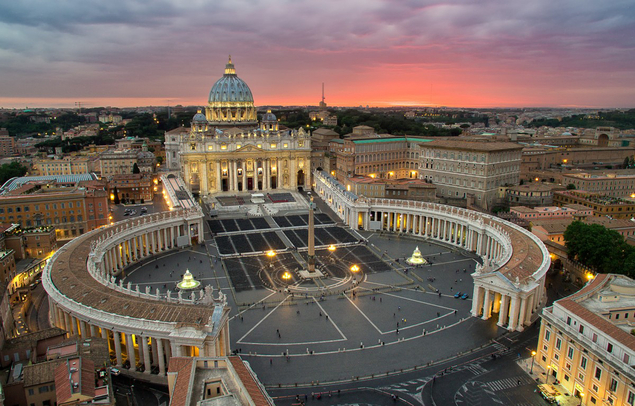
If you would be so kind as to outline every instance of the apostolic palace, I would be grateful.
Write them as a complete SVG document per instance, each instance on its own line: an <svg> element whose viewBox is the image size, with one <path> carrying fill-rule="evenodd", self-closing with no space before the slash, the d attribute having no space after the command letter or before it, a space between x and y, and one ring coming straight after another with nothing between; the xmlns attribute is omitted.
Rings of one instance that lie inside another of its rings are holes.
<svg viewBox="0 0 635 406"><path fill-rule="evenodd" d="M211 88L205 114L200 112L194 116L189 131L178 129L166 133L165 145L167 166L171 170L180 171L182 177L191 190L205 195L222 192L269 191L279 189L295 189L309 184L311 147L309 133L304 130L279 129L277 117L270 112L265 113L258 124L252 93L247 84L236 75L236 71L230 57L223 76Z"/></svg>

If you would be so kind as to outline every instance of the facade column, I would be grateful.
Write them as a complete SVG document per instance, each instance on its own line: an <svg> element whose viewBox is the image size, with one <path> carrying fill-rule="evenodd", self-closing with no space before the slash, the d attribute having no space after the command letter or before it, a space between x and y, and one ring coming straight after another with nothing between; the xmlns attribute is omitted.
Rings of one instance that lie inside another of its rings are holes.
<svg viewBox="0 0 635 406"><path fill-rule="evenodd" d="M132 336L132 334L125 334L126 346L127 352L127 356L130 363L130 367L131 371L136 371L136 358L134 348L134 344Z"/></svg>
<svg viewBox="0 0 635 406"><path fill-rule="evenodd" d="M220 161L216 161L216 169L215 173L216 177L216 191L222 191L221 172L221 166Z"/></svg>
<svg viewBox="0 0 635 406"><path fill-rule="evenodd" d="M117 364L117 367L121 367L123 364L122 356L121 341L121 337L119 332L113 330L113 336L115 348Z"/></svg>
<svg viewBox="0 0 635 406"><path fill-rule="evenodd" d="M246 166L246 161L243 161L242 164L243 168L242 173L242 181L243 191L247 191L247 185Z"/></svg>
<svg viewBox="0 0 635 406"><path fill-rule="evenodd" d="M89 336L87 330L87 326L85 321L81 320L79 320L79 324L80 328L79 334L82 339L88 338Z"/></svg>
<svg viewBox="0 0 635 406"><path fill-rule="evenodd" d="M204 161L201 166L200 183L201 192L204 196L208 194L208 187L209 185L207 171L207 161Z"/></svg>
<svg viewBox="0 0 635 406"><path fill-rule="evenodd" d="M144 373L149 374L151 373L151 366L150 355L147 337L141 337L142 343L143 354L144 362L145 370L144 368Z"/></svg>

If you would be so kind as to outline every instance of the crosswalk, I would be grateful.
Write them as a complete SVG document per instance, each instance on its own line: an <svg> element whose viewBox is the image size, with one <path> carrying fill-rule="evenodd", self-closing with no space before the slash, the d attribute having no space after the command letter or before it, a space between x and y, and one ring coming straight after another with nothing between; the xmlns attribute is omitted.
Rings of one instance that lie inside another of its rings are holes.
<svg viewBox="0 0 635 406"><path fill-rule="evenodd" d="M489 388L494 391L500 391L523 385L533 384L534 382L532 379L526 376L522 375L522 376L511 377L495 381L487 382L485 385Z"/></svg>

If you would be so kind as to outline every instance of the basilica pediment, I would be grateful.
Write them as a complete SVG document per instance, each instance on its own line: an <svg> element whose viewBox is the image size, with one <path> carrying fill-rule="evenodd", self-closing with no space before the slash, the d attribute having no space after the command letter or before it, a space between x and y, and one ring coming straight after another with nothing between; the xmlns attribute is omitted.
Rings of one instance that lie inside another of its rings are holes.
<svg viewBox="0 0 635 406"><path fill-rule="evenodd" d="M263 152L265 151L261 148L258 148L258 147L254 145L249 144L241 147L236 150L237 153L241 153L258 152Z"/></svg>

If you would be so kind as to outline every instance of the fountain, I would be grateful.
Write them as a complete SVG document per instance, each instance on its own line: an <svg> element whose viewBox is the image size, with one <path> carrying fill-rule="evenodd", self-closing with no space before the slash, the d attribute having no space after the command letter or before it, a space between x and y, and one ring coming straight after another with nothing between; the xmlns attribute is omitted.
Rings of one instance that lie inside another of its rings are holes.
<svg viewBox="0 0 635 406"><path fill-rule="evenodd" d="M410 265L419 265L426 264L427 262L425 258L424 259L418 247L417 245L411 257L406 260L406 262Z"/></svg>
<svg viewBox="0 0 635 406"><path fill-rule="evenodd" d="M189 290L197 288L200 284L200 282L195 280L189 270L188 268L183 276L183 280L177 283L177 287L182 290Z"/></svg>

